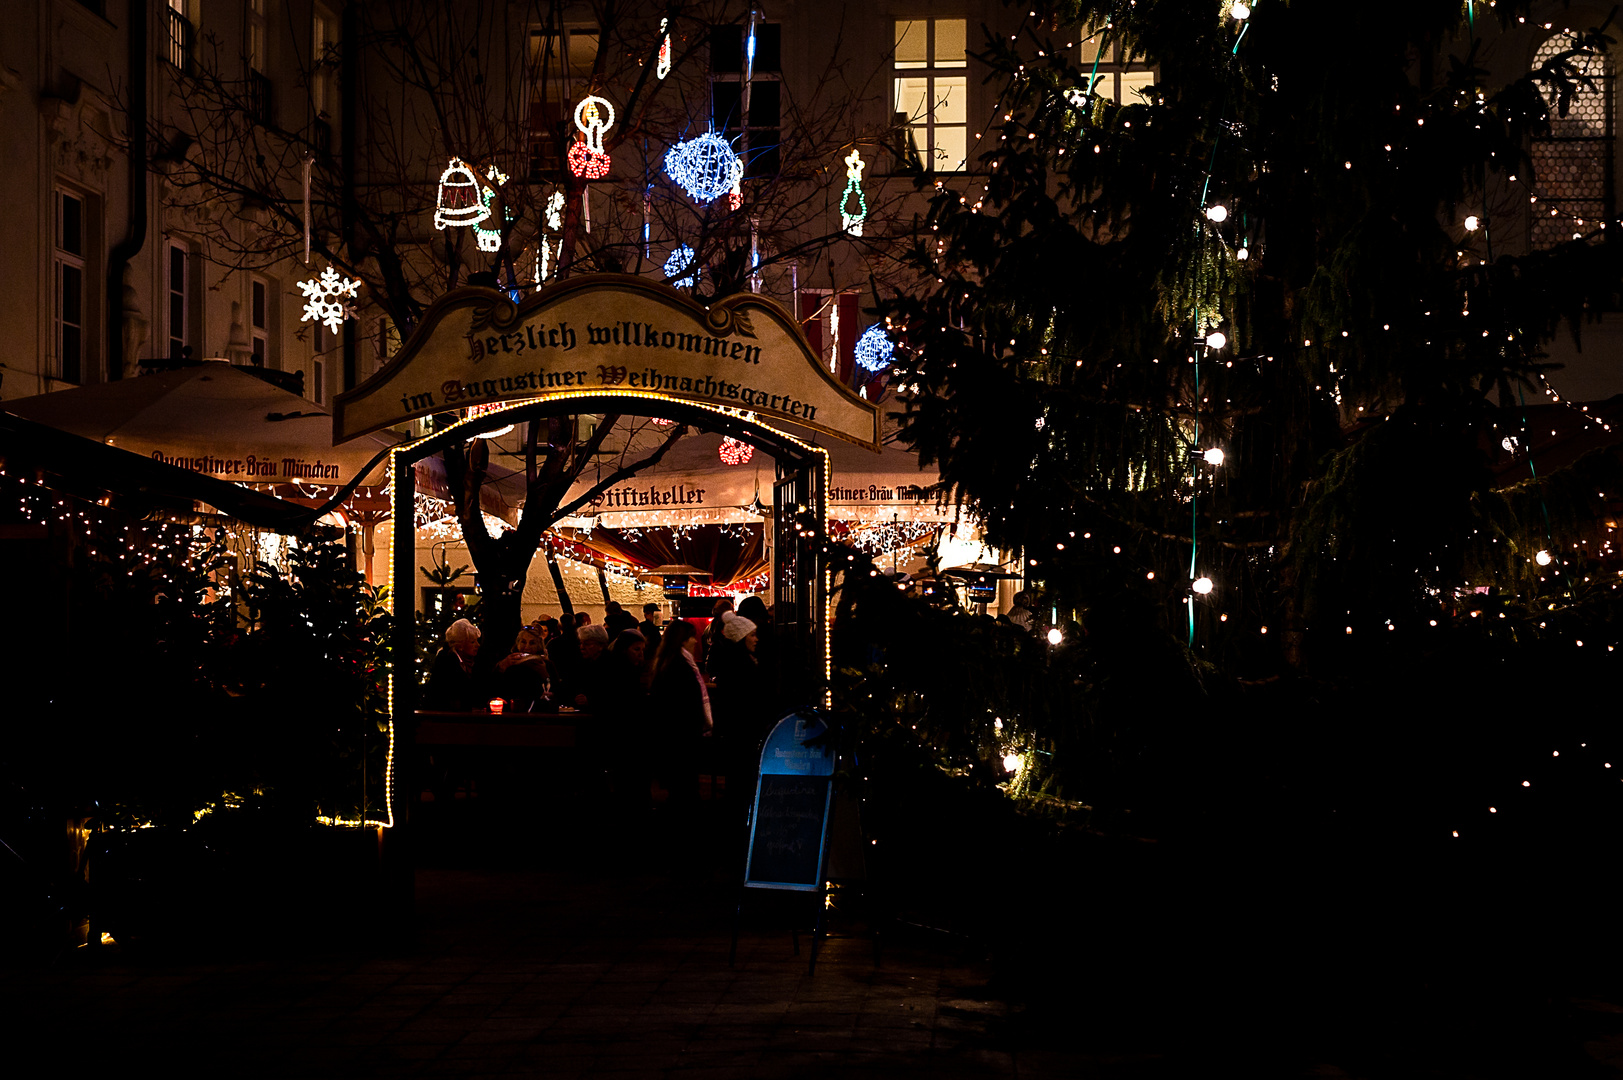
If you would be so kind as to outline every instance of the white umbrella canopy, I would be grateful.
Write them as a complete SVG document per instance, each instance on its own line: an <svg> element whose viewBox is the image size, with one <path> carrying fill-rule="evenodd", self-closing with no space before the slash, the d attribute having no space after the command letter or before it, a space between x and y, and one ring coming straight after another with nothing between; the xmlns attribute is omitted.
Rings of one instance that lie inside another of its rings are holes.
<svg viewBox="0 0 1623 1080"><path fill-rule="evenodd" d="M392 440L386 433L364 436L334 448L331 415L319 406L223 362L206 362L199 365L0 403L1 409L26 419L221 479L264 484L303 482L339 486L355 479ZM382 483L386 459L368 471L364 483Z"/></svg>

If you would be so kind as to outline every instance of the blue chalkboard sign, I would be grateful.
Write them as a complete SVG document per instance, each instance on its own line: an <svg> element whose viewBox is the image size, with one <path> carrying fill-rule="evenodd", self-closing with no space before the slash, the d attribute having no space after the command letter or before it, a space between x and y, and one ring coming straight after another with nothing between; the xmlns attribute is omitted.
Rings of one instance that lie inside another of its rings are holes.
<svg viewBox="0 0 1623 1080"><path fill-rule="evenodd" d="M836 756L828 745L806 745L827 731L826 725L816 718L797 714L783 718L773 729L763 747L756 793L750 821L750 836L744 883L746 887L816 892L822 888Z"/></svg>

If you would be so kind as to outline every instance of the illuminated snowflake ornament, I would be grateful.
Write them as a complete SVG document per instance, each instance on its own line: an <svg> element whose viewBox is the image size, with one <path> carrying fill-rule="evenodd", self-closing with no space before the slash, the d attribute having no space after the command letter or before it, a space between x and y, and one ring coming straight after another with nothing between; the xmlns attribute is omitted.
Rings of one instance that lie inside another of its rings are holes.
<svg viewBox="0 0 1623 1080"><path fill-rule="evenodd" d="M707 204L739 187L744 171L743 161L724 137L713 132L706 133L674 146L665 154L664 163L666 173L698 203Z"/></svg>
<svg viewBox="0 0 1623 1080"><path fill-rule="evenodd" d="M855 357L857 364L865 370L876 373L885 370L892 363L894 355L894 346L882 324L874 324L864 331L855 344Z"/></svg>
<svg viewBox="0 0 1623 1080"><path fill-rule="evenodd" d="M728 437L721 441L718 451L718 455L723 464L730 466L738 466L748 463L753 457L754 449L750 444Z"/></svg>
<svg viewBox="0 0 1623 1080"><path fill-rule="evenodd" d="M865 167L857 150L853 149L844 160L847 170L847 184L842 195L840 210L843 229L854 237L861 237L868 209L861 183L861 176ZM856 200L855 205L851 203L853 194Z"/></svg>
<svg viewBox="0 0 1623 1080"><path fill-rule="evenodd" d="M690 246L684 244L673 251L663 266L663 271L673 287L682 288L693 288L699 283L700 271L696 263L696 251ZM685 275L677 278L678 274Z"/></svg>
<svg viewBox="0 0 1623 1080"><path fill-rule="evenodd" d="M306 302L301 321L323 322L334 334L339 331L345 318L356 315L354 307L346 301L356 298L360 281L340 277L329 265L318 278L297 282L298 288L305 294Z"/></svg>
<svg viewBox="0 0 1623 1080"><path fill-rule="evenodd" d="M607 99L594 95L590 95L580 101L574 112L574 121L582 137L570 147L567 157L572 173L584 179L601 179L609 173L611 160L603 145L603 134L615 121L614 107Z"/></svg>

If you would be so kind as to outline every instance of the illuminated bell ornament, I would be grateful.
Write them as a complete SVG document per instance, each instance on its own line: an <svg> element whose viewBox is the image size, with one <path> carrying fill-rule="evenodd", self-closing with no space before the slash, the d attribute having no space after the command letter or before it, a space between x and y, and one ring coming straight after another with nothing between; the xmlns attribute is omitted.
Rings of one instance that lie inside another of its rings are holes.
<svg viewBox="0 0 1623 1080"><path fill-rule="evenodd" d="M884 328L881 324L875 324L864 331L855 344L855 359L858 365L865 370L876 373L885 370L893 362L894 346Z"/></svg>
<svg viewBox="0 0 1623 1080"><path fill-rule="evenodd" d="M854 237L861 237L868 209L865 197L860 183L864 165L857 150L853 149L844 160L847 168L847 184L843 193L840 208L843 229ZM847 209L853 195L857 198L854 208Z"/></svg>
<svg viewBox="0 0 1623 1080"><path fill-rule="evenodd" d="M1209 349L1216 350L1221 350L1227 345L1227 336L1220 331L1213 331L1206 337L1206 344Z"/></svg>
<svg viewBox="0 0 1623 1080"><path fill-rule="evenodd" d="M1226 206L1219 204L1210 207L1205 212L1205 216L1211 221L1215 223L1221 223L1226 220L1228 213Z"/></svg>
<svg viewBox="0 0 1623 1080"><path fill-rule="evenodd" d="M442 230L448 227L466 227L475 225L487 219L491 212L482 197L481 187L473 170L459 158L452 157L440 180L435 218L435 228Z"/></svg>
<svg viewBox="0 0 1623 1080"><path fill-rule="evenodd" d="M718 456L723 463L729 466L736 466L748 463L753 457L754 449L750 444L728 437L721 441L718 451Z"/></svg>
<svg viewBox="0 0 1623 1080"><path fill-rule="evenodd" d="M600 179L608 175L611 160L603 145L603 134L615 121L615 113L612 105L607 99L591 94L576 105L574 121L582 137L573 144L568 151L567 159L573 174L587 180Z"/></svg>
<svg viewBox="0 0 1623 1080"><path fill-rule="evenodd" d="M699 283L700 271L696 263L696 251L690 246L684 244L673 251L663 266L663 271L674 288L693 288ZM678 273L686 276L677 277Z"/></svg>
<svg viewBox="0 0 1623 1080"><path fill-rule="evenodd" d="M744 171L744 164L726 139L712 131L680 143L668 150L663 160L666 173L698 203L707 204L739 187Z"/></svg>

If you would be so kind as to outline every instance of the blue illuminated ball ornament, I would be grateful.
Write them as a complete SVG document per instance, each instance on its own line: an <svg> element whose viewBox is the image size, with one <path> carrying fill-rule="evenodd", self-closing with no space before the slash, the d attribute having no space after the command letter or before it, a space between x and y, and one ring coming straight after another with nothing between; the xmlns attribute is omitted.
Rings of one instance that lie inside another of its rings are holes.
<svg viewBox="0 0 1623 1080"><path fill-rule="evenodd" d="M891 365L893 359L894 347L882 324L875 324L862 333L855 344L855 358L858 365L868 371L878 373Z"/></svg>
<svg viewBox="0 0 1623 1080"><path fill-rule="evenodd" d="M683 245L673 251L664 264L663 271L673 287L684 288L696 287L701 273L696 265L696 252L691 246ZM674 277L686 271L692 271L681 278Z"/></svg>
<svg viewBox="0 0 1623 1080"><path fill-rule="evenodd" d="M713 132L708 132L693 139L677 144L665 154L664 163L667 174L697 202L709 203L732 190L742 178L744 167L742 161L725 138Z"/></svg>

